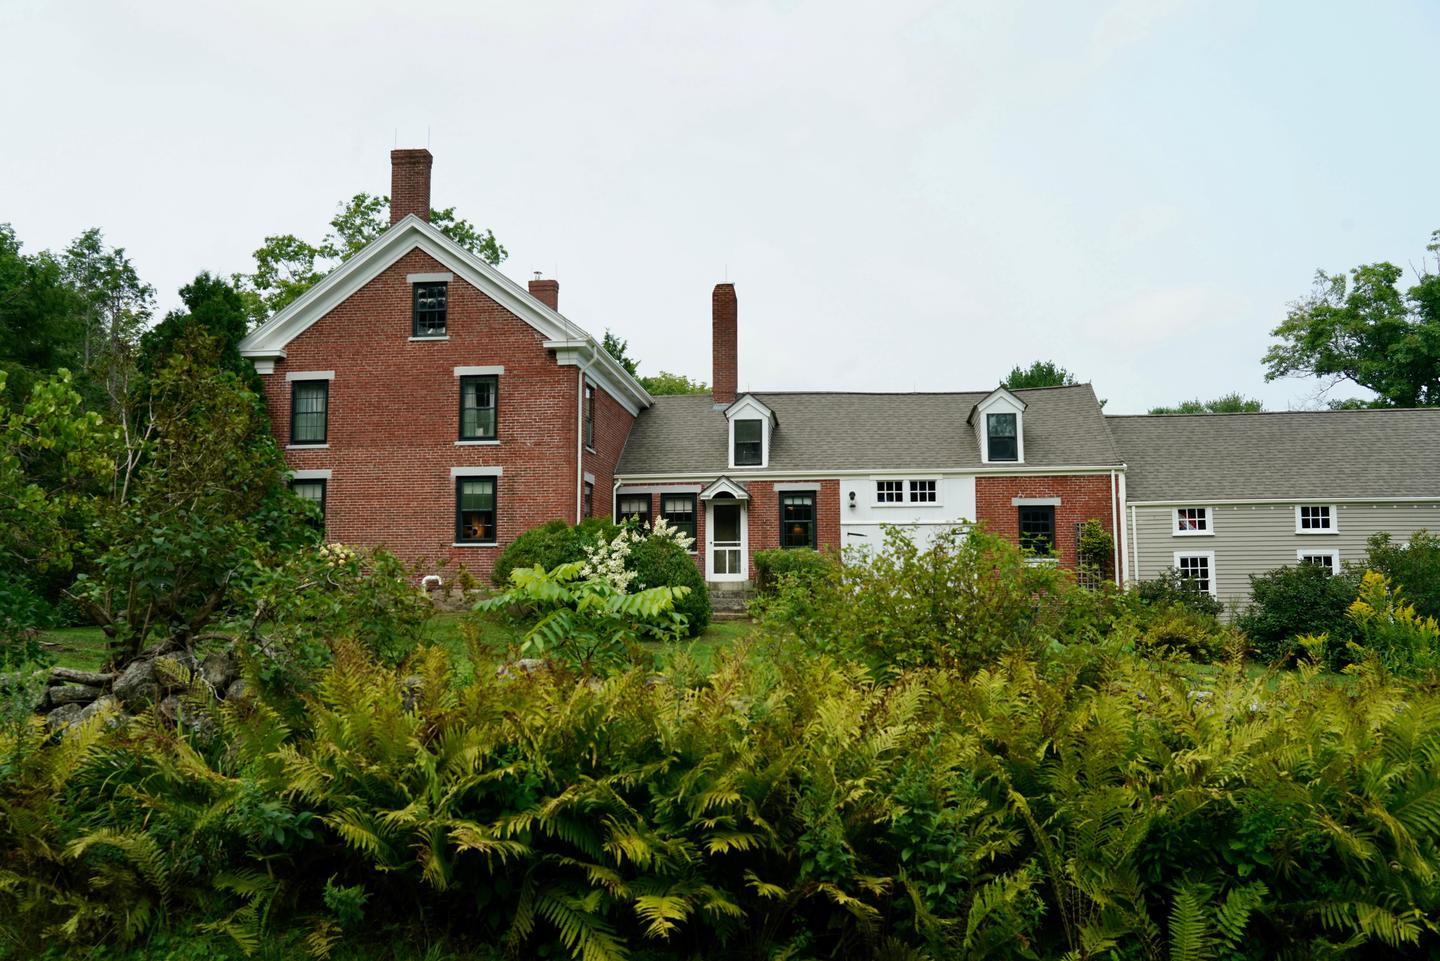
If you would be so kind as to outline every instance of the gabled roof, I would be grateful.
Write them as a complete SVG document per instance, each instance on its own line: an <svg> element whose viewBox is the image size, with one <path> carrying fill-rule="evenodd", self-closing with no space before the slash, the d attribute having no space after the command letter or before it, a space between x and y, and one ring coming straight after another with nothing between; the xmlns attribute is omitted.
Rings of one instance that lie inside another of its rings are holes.
<svg viewBox="0 0 1440 961"><path fill-rule="evenodd" d="M1106 418L1127 466L1127 498L1132 501L1213 501L1234 499L1322 500L1332 498L1440 497L1440 409L1373 409L1369 410L1227 414L1114 416Z"/></svg>
<svg viewBox="0 0 1440 961"><path fill-rule="evenodd" d="M286 345L401 257L415 249L422 250L536 330L545 338L545 345L568 363L593 363L592 376L625 406L638 410L649 405L653 400L640 383L613 359L586 331L529 294L529 292L425 221L412 214L405 217L248 335L239 346L241 355L253 359L284 358Z"/></svg>
<svg viewBox="0 0 1440 961"><path fill-rule="evenodd" d="M756 411L769 420L772 425L778 426L778 421L773 410L755 395L747 392L741 395L733 402L723 409L725 416L729 418L747 409Z"/></svg>
<svg viewBox="0 0 1440 961"><path fill-rule="evenodd" d="M996 466L982 464L976 433L966 423L971 409L993 392L936 393L755 392L755 396L773 410L782 425L772 436L768 467L756 473L803 470L818 473L841 470L994 470ZM661 396L638 417L616 471L624 475L719 475L729 472L727 419L707 395ZM1024 422L1026 462L1019 469L1054 467L1113 467L1121 462L1092 388L1086 385L1016 391L1014 395L1028 405Z"/></svg>
<svg viewBox="0 0 1440 961"><path fill-rule="evenodd" d="M967 422L973 425L975 416L979 412L993 405L995 401L1002 399L1007 400L1021 411L1025 411L1028 405L1024 400L1002 385L983 397L975 403L967 417Z"/></svg>
<svg viewBox="0 0 1440 961"><path fill-rule="evenodd" d="M726 495L738 500L749 500L748 490L741 484L725 476L721 476L703 489L699 495L699 499L703 501Z"/></svg>

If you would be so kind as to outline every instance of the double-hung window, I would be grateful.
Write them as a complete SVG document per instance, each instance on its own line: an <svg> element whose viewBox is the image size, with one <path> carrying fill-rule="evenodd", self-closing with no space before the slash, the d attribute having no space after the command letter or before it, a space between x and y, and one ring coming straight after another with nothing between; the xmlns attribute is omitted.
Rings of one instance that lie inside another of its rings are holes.
<svg viewBox="0 0 1440 961"><path fill-rule="evenodd" d="M808 492L803 493L781 493L780 498L780 546L786 548L816 548L815 494Z"/></svg>
<svg viewBox="0 0 1440 961"><path fill-rule="evenodd" d="M644 527L651 524L651 496L647 494L639 495L628 494L618 496L617 507L618 520L622 523L633 520Z"/></svg>
<svg viewBox="0 0 1440 961"><path fill-rule="evenodd" d="M583 482L583 517L589 518L594 516L594 509L593 505L594 495L594 484L590 481Z"/></svg>
<svg viewBox="0 0 1440 961"><path fill-rule="evenodd" d="M738 419L733 422L734 438L734 462L736 466L760 466L763 462L763 422L758 419Z"/></svg>
<svg viewBox="0 0 1440 961"><path fill-rule="evenodd" d="M299 380L292 382L291 445L322 445L327 443L328 398L329 380Z"/></svg>
<svg viewBox="0 0 1440 961"><path fill-rule="evenodd" d="M1055 551L1055 507L1050 505L1036 506L1027 505L1018 507L1018 522L1019 544L1022 549L1040 555L1048 556Z"/></svg>
<svg viewBox="0 0 1440 961"><path fill-rule="evenodd" d="M1321 533L1325 534L1337 532L1334 509L1328 505L1301 505L1296 507L1296 533L1307 534Z"/></svg>
<svg viewBox="0 0 1440 961"><path fill-rule="evenodd" d="M456 478L456 542L462 544L483 544L492 545L497 543L497 477L490 476L476 477L461 476Z"/></svg>
<svg viewBox="0 0 1440 961"><path fill-rule="evenodd" d="M595 428L595 399L593 386L587 383L584 389L584 442L586 447L592 450L594 449Z"/></svg>
<svg viewBox="0 0 1440 961"><path fill-rule="evenodd" d="M292 492L302 499L315 505L318 509L320 516L320 530L324 529L327 481L322 478L291 479L289 486Z"/></svg>
<svg viewBox="0 0 1440 961"><path fill-rule="evenodd" d="M498 377L488 376L463 376L459 377L460 391L460 417L459 440L493 440L497 438Z"/></svg>
<svg viewBox="0 0 1440 961"><path fill-rule="evenodd" d="M1322 550L1318 551L1301 549L1297 551L1297 562L1302 565L1313 565L1322 567L1332 575L1339 572L1339 550Z"/></svg>
<svg viewBox="0 0 1440 961"><path fill-rule="evenodd" d="M899 480L878 480L876 484L876 502L882 504L899 503L903 501L904 482Z"/></svg>
<svg viewBox="0 0 1440 961"><path fill-rule="evenodd" d="M937 503L937 482L933 480L911 480L908 482L909 488L909 499L911 503Z"/></svg>
<svg viewBox="0 0 1440 961"><path fill-rule="evenodd" d="M418 338L443 337L447 335L448 282L418 282L413 284L412 336Z"/></svg>
<svg viewBox="0 0 1440 961"><path fill-rule="evenodd" d="M1194 590L1215 595L1216 588L1213 552L1177 552L1174 556L1174 566L1180 577Z"/></svg>
<svg viewBox="0 0 1440 961"><path fill-rule="evenodd" d="M671 526L682 532L693 540L697 536L696 525L696 494L663 494L661 498L661 517ZM692 542L691 550L696 549Z"/></svg>
<svg viewBox="0 0 1440 961"><path fill-rule="evenodd" d="M996 461L1009 462L1018 461L1019 454L1018 445L1018 416L1014 413L990 413L986 415L988 461Z"/></svg>
<svg viewBox="0 0 1440 961"><path fill-rule="evenodd" d="M1174 528L1173 533L1177 536L1200 536L1212 534L1211 513L1210 508L1198 507L1177 508L1174 512Z"/></svg>

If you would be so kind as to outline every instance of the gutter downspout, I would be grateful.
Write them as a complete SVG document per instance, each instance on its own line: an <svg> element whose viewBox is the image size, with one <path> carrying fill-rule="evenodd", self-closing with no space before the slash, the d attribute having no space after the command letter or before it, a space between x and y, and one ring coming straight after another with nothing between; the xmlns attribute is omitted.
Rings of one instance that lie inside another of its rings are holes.
<svg viewBox="0 0 1440 961"><path fill-rule="evenodd" d="M1127 500L1126 474L1122 471L1118 477L1118 506L1121 523L1121 537L1118 545L1122 576L1121 587L1127 586L1130 582L1130 569L1128 545L1132 529L1125 522L1125 512ZM1131 511L1131 520L1133 524L1134 510L1132 506Z"/></svg>
<svg viewBox="0 0 1440 961"><path fill-rule="evenodd" d="M584 442L584 414L585 388L588 371L592 368L597 358L597 347L592 340L589 345L590 357L584 366L578 368L577 405L577 462L575 524L580 524L583 519L583 493L584 477L583 464Z"/></svg>

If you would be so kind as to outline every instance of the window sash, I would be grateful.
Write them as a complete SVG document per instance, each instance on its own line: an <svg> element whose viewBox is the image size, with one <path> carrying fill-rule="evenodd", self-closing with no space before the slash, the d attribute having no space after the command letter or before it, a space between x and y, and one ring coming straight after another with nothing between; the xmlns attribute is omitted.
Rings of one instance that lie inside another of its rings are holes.
<svg viewBox="0 0 1440 961"><path fill-rule="evenodd" d="M757 419L744 419L734 421L734 463L738 466L760 466L763 462L763 430L761 421Z"/></svg>
<svg viewBox="0 0 1440 961"><path fill-rule="evenodd" d="M622 495L617 498L617 519L621 524L633 519L644 525L649 525L651 521L651 495Z"/></svg>
<svg viewBox="0 0 1440 961"><path fill-rule="evenodd" d="M297 496L309 502L317 505L321 516L321 530L323 530L326 517L326 503L327 481L322 478L307 478L303 479L292 479L289 484L290 490Z"/></svg>
<svg viewBox="0 0 1440 961"><path fill-rule="evenodd" d="M589 518L594 516L593 505L594 485L588 481L583 483L583 517Z"/></svg>
<svg viewBox="0 0 1440 961"><path fill-rule="evenodd" d="M460 378L460 422L459 439L464 440L494 440L497 436L498 406L498 378L492 375L480 376L464 376Z"/></svg>
<svg viewBox="0 0 1440 961"><path fill-rule="evenodd" d="M784 548L816 548L815 497L813 493L786 493L780 495L780 546Z"/></svg>
<svg viewBox="0 0 1440 961"><path fill-rule="evenodd" d="M1327 505L1303 505L1298 508L1299 514L1299 529L1303 531L1332 531L1334 527L1332 509Z"/></svg>
<svg viewBox="0 0 1440 961"><path fill-rule="evenodd" d="M692 494L671 495L661 495L661 517L671 526L693 539L697 538L697 496Z"/></svg>
<svg viewBox="0 0 1440 961"><path fill-rule="evenodd" d="M447 335L448 287L447 282L434 282L413 284L412 337L435 337Z"/></svg>
<svg viewBox="0 0 1440 961"><path fill-rule="evenodd" d="M497 543L498 484L496 477L458 477L456 481L456 543L469 543L492 544Z"/></svg>
<svg viewBox="0 0 1440 961"><path fill-rule="evenodd" d="M896 480L881 480L876 482L876 503L899 503L903 501L903 494L904 482Z"/></svg>
<svg viewBox="0 0 1440 961"><path fill-rule="evenodd" d="M991 413L986 415L988 460L993 461L1018 461L1017 415L1013 413Z"/></svg>
<svg viewBox="0 0 1440 961"><path fill-rule="evenodd" d="M585 418L585 446L594 450L594 436L595 430L594 417L595 399L593 386L586 384L584 394Z"/></svg>
<svg viewBox="0 0 1440 961"><path fill-rule="evenodd" d="M1023 506L1018 509L1018 537L1020 548L1040 554L1052 554L1056 548L1055 521L1055 510L1053 506Z"/></svg>
<svg viewBox="0 0 1440 961"><path fill-rule="evenodd" d="M935 503L937 499L937 482L933 480L910 480L909 485L909 498L912 503Z"/></svg>
<svg viewBox="0 0 1440 961"><path fill-rule="evenodd" d="M1189 534L1210 533L1209 510L1205 508L1178 508L1176 511L1175 532L1181 534Z"/></svg>
<svg viewBox="0 0 1440 961"><path fill-rule="evenodd" d="M292 393L291 444L323 444L327 442L328 428L328 380L302 380L293 382Z"/></svg>
<svg viewBox="0 0 1440 961"><path fill-rule="evenodd" d="M1213 576L1209 555L1181 555L1176 560L1176 568L1182 578L1192 583L1197 590L1207 593L1213 593Z"/></svg>

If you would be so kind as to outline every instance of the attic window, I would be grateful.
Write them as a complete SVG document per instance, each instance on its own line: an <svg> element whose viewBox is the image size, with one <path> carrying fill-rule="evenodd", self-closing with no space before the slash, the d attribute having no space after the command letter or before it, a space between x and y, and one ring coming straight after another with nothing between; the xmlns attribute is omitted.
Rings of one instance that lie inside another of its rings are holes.
<svg viewBox="0 0 1440 961"><path fill-rule="evenodd" d="M763 428L762 421L758 419L742 419L734 421L734 465L739 466L759 466L763 464L762 448L763 442Z"/></svg>
<svg viewBox="0 0 1440 961"><path fill-rule="evenodd" d="M443 337L447 335L447 320L448 286L446 282L413 283L413 313L412 336L417 338L430 337Z"/></svg>
<svg viewBox="0 0 1440 961"><path fill-rule="evenodd" d="M1018 461L1017 417L1016 413L990 413L986 415L987 435L988 461Z"/></svg>

